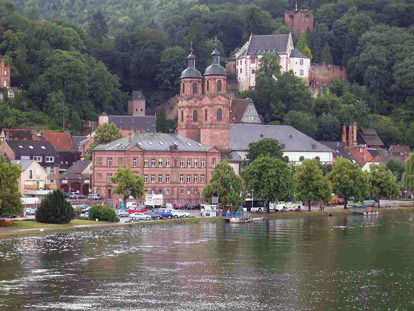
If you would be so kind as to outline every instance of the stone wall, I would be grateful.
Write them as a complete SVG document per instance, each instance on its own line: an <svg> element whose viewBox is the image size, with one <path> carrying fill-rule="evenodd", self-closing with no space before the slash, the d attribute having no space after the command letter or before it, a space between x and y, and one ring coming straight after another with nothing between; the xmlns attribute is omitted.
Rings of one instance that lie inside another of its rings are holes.
<svg viewBox="0 0 414 311"><path fill-rule="evenodd" d="M304 10L294 11L286 11L284 15L285 25L289 27L296 36L300 36L301 33L306 33L311 30L313 29L313 15L312 11L306 9L302 9Z"/></svg>

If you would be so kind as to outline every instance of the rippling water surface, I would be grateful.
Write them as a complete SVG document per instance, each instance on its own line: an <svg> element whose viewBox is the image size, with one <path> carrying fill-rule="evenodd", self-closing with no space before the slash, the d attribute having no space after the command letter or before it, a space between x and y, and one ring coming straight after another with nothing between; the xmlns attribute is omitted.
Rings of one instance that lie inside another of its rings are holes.
<svg viewBox="0 0 414 311"><path fill-rule="evenodd" d="M374 217L354 216L340 217L281 219L249 224L204 224L172 225L59 233L43 236L34 236L0 241L0 310L257 310L414 310L414 213L388 213Z"/></svg>

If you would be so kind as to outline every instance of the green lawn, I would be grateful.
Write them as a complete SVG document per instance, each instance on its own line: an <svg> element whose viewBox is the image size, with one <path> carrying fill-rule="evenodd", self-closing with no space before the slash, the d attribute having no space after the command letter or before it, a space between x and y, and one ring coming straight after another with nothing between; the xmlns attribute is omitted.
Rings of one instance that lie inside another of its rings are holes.
<svg viewBox="0 0 414 311"><path fill-rule="evenodd" d="M55 227L60 228L58 227L63 227L79 225L93 224L102 223L107 223L105 222L99 222L87 220L77 219L73 219L70 223L66 224L50 224L37 222L33 220L34 221L16 221L12 223L14 224L8 228L17 229L33 229L40 228Z"/></svg>

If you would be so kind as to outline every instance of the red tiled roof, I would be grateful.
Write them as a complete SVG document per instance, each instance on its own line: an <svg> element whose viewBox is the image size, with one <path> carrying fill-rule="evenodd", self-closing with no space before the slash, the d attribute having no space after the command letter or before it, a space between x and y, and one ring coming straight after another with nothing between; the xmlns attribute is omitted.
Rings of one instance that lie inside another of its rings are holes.
<svg viewBox="0 0 414 311"><path fill-rule="evenodd" d="M396 145L391 145L390 148L391 151L393 152L404 153L402 154L407 153L411 153L410 147L408 145L404 146Z"/></svg>
<svg viewBox="0 0 414 311"><path fill-rule="evenodd" d="M355 159L358 164L363 165L368 162L371 162L373 158L371 154L364 148L349 148L348 151L351 152Z"/></svg>
<svg viewBox="0 0 414 311"><path fill-rule="evenodd" d="M43 132L43 134L44 140L49 141L54 147L57 151L76 151L75 146L70 133L62 132Z"/></svg>
<svg viewBox="0 0 414 311"><path fill-rule="evenodd" d="M124 137L130 135L132 135L136 132L132 130L120 130L120 132L123 138Z"/></svg>
<svg viewBox="0 0 414 311"><path fill-rule="evenodd" d="M5 134L6 140L10 140L27 141L37 141L39 140L36 135L33 135L31 129L10 129L4 128L3 130Z"/></svg>
<svg viewBox="0 0 414 311"><path fill-rule="evenodd" d="M247 109L250 102L250 100L248 99L235 99L231 101L230 114L230 123L241 123L241 121Z"/></svg>

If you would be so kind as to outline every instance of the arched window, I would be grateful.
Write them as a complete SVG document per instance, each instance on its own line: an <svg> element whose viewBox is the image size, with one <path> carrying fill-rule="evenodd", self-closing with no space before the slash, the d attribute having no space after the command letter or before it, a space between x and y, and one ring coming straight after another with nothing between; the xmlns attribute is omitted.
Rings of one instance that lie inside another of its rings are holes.
<svg viewBox="0 0 414 311"><path fill-rule="evenodd" d="M194 110L193 113L193 121L196 122L197 122L198 118L197 110Z"/></svg>
<svg viewBox="0 0 414 311"><path fill-rule="evenodd" d="M209 81L206 82L206 88L208 92L209 90Z"/></svg>
<svg viewBox="0 0 414 311"><path fill-rule="evenodd" d="M222 90L222 81L220 80L218 80L217 85L217 92L221 92Z"/></svg>
<svg viewBox="0 0 414 311"><path fill-rule="evenodd" d="M289 163L289 157L288 156L284 156L283 158L286 163Z"/></svg>
<svg viewBox="0 0 414 311"><path fill-rule="evenodd" d="M184 122L184 117L183 110L181 110L181 122Z"/></svg>
<svg viewBox="0 0 414 311"><path fill-rule="evenodd" d="M198 88L197 83L193 83L193 94L196 94L198 92Z"/></svg>
<svg viewBox="0 0 414 311"><path fill-rule="evenodd" d="M185 93L185 83L182 83L182 93Z"/></svg>
<svg viewBox="0 0 414 311"><path fill-rule="evenodd" d="M204 115L205 121L207 121L208 115L208 111L206 107L205 112L205 117Z"/></svg>
<svg viewBox="0 0 414 311"><path fill-rule="evenodd" d="M304 161L304 156L300 156L299 160L300 162Z"/></svg>
<svg viewBox="0 0 414 311"><path fill-rule="evenodd" d="M222 121L222 110L220 107L217 111L217 121Z"/></svg>
<svg viewBox="0 0 414 311"><path fill-rule="evenodd" d="M315 158L317 162L320 162L320 158L321 157L317 156Z"/></svg>

